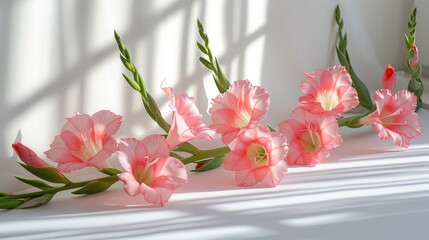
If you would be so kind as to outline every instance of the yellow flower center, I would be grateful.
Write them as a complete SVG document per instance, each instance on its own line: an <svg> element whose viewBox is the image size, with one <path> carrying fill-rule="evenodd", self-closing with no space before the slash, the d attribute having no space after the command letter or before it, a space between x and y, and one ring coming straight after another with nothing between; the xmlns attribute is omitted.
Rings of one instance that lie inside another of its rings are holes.
<svg viewBox="0 0 429 240"><path fill-rule="evenodd" d="M252 161L254 167L268 166L269 162L269 157L264 148L261 144L255 143L253 143L247 148L246 153L247 158Z"/></svg>
<svg viewBox="0 0 429 240"><path fill-rule="evenodd" d="M338 105L339 101L338 94L337 94L333 91L329 91L323 90L323 92L319 93L317 97L316 96L316 101L320 102L321 105L324 110L329 111L336 107Z"/></svg>
<svg viewBox="0 0 429 240"><path fill-rule="evenodd" d="M321 138L320 137L317 131L309 129L307 129L305 133L301 136L301 142L302 146L306 152L314 152L319 150L322 146Z"/></svg>

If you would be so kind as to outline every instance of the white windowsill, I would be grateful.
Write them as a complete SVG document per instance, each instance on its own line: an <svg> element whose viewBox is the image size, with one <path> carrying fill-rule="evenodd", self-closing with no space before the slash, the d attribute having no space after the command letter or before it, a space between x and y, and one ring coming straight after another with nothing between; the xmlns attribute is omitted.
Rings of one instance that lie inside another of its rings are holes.
<svg viewBox="0 0 429 240"><path fill-rule="evenodd" d="M188 183L173 195L170 201L164 208L143 206L140 197L130 198L122 190L120 184L116 184L114 189L90 196L78 197L65 193L57 197L49 204L38 208L0 212L0 238L29 239L108 239L112 238L131 239L268 239L327 239L406 239L411 236L415 239L425 239L427 235L427 228L429 193L429 111L422 109L419 113L421 117L423 134L412 141L412 145L406 150L395 147L391 139L380 141L370 127L353 130L352 134L343 134L344 144L331 152L331 157L315 167L298 167L289 169L288 175L282 184L276 188L242 188L234 185L234 174L221 169L199 174L190 174Z"/></svg>

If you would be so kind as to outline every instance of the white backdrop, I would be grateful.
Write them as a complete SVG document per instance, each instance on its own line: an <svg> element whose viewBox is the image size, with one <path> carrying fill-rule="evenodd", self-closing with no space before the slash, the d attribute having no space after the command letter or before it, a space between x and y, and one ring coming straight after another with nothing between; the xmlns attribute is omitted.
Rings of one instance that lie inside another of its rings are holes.
<svg viewBox="0 0 429 240"><path fill-rule="evenodd" d="M160 85L175 87L177 92L186 92L196 97L198 105L204 113L209 105L209 99L215 97L216 93L210 73L198 62L199 55L195 43L198 38L196 23L197 18L201 19L210 37L212 49L231 80L247 78L255 84L262 84L270 93L272 102L268 120L273 125L287 117L292 109L297 106L297 99L300 94L299 86L305 72L311 72L320 67L324 68L336 63L335 46L337 29L334 19L334 7L340 4L349 39L348 46L353 65L359 76L373 89L378 88L383 69L389 64L398 69L404 69L406 53L403 38L414 1L402 0L359 0L227 1L178 0L160 1L119 1L107 0L91 1L17 0L19 1L0 1L0 191L11 191L23 187L11 177L24 174L12 156L11 146L21 128L23 142L42 155L64 123L64 118L78 112L93 113L102 109L109 109L124 116L124 123L118 135L141 138L150 132L159 131L145 114L138 94L130 90L120 74L125 71L121 64L113 36L114 28L121 34L151 92L168 115L167 99L160 90Z"/></svg>

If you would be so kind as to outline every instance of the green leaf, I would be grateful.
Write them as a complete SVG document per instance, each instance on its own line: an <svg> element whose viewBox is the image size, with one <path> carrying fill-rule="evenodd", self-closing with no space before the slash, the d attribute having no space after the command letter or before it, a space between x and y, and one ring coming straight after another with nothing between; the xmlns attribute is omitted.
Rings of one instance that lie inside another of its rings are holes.
<svg viewBox="0 0 429 240"><path fill-rule="evenodd" d="M6 196L10 196L11 194L6 193L2 192L0 192L0 200L1 198L1 197Z"/></svg>
<svg viewBox="0 0 429 240"><path fill-rule="evenodd" d="M348 70L350 69L350 65L346 57L340 50L337 46L336 48L337 56L341 64L342 65Z"/></svg>
<svg viewBox="0 0 429 240"><path fill-rule="evenodd" d="M211 63L206 59L202 57L199 58L199 59L202 64L207 68L210 70L215 71L215 70Z"/></svg>
<svg viewBox="0 0 429 240"><path fill-rule="evenodd" d="M40 189L45 190L53 188L53 187L47 184L46 183L39 180L28 179L17 177L15 175L15 178L22 182L32 186Z"/></svg>
<svg viewBox="0 0 429 240"><path fill-rule="evenodd" d="M0 209L13 209L21 205L24 201L25 200L11 199L2 199L4 200L0 200Z"/></svg>
<svg viewBox="0 0 429 240"><path fill-rule="evenodd" d="M209 53L208 52L206 48L198 42L197 41L197 45L201 52L205 54Z"/></svg>
<svg viewBox="0 0 429 240"><path fill-rule="evenodd" d="M196 169L190 171L192 172L202 172L211 170L217 168L222 165L226 157L226 155L222 155L213 158L209 160L205 160L200 162L201 163L203 163L203 165Z"/></svg>
<svg viewBox="0 0 429 240"><path fill-rule="evenodd" d="M217 58L215 58L216 67L218 71L217 70L218 74L219 80L222 86L222 91L219 92L223 93L226 92L230 86L230 84L224 72L219 63Z"/></svg>
<svg viewBox="0 0 429 240"><path fill-rule="evenodd" d="M138 86L137 82L129 78L129 77L122 73L122 75L127 82L134 90L139 91L141 90L139 84Z"/></svg>
<svg viewBox="0 0 429 240"><path fill-rule="evenodd" d="M37 197L31 198L27 200L23 203L16 208L22 209L29 208L31 208L41 206L46 204L52 199L55 194L53 193L49 194L47 194Z"/></svg>
<svg viewBox="0 0 429 240"><path fill-rule="evenodd" d="M110 176L116 175L122 173L122 171L118 169L114 168L106 168L101 171L102 172L108 175L112 175Z"/></svg>
<svg viewBox="0 0 429 240"><path fill-rule="evenodd" d="M97 181L92 181L88 183L78 190L77 190L71 193L76 194L91 194L101 192L106 190L118 180L113 180L105 181L95 180Z"/></svg>
<svg viewBox="0 0 429 240"><path fill-rule="evenodd" d="M34 168L24 164L20 163L19 163L21 166L34 175L44 180L54 183L60 183L69 184L70 182L65 176L59 173L58 172L55 168L50 167L40 168Z"/></svg>

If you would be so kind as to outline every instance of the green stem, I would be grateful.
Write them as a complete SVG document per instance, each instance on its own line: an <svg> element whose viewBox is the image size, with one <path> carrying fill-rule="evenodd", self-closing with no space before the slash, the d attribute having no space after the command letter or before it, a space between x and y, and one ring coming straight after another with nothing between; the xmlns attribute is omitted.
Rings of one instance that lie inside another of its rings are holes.
<svg viewBox="0 0 429 240"><path fill-rule="evenodd" d="M364 125L360 123L360 120L364 117L368 116L370 114L375 111L375 110L374 106L372 109L364 113L348 117L341 117L337 119L337 120L339 127L345 127L354 128L358 128L363 126Z"/></svg>
<svg viewBox="0 0 429 240"><path fill-rule="evenodd" d="M223 146L225 147L221 147L207 150L201 150L199 154L186 158L182 159L181 161L185 164L196 162L196 161L205 159L219 156L224 155L230 152L230 150L227 146Z"/></svg>
<svg viewBox="0 0 429 240"><path fill-rule="evenodd" d="M73 182L68 185L66 185L59 187L49 189L41 191L31 192L32 193L16 194L12 194L7 196L11 198L14 199L20 199L25 198L36 197L41 196L47 194L55 194L61 191L63 191L82 187L89 183L89 182L96 181L114 181L118 181L118 179L117 175L113 175L113 176L106 177L84 181L78 182Z"/></svg>

